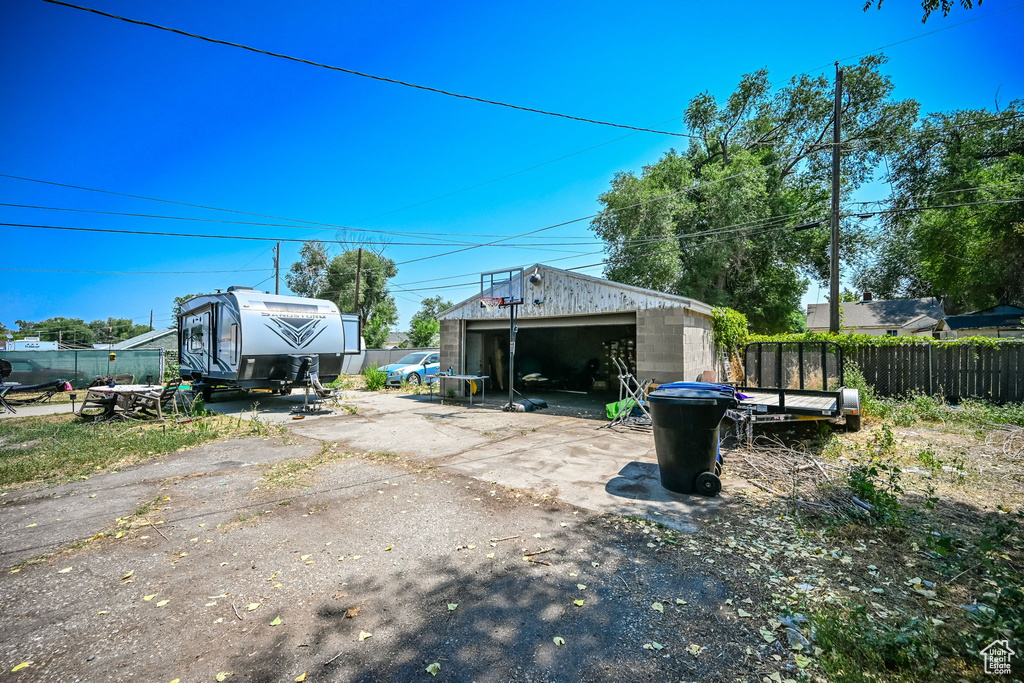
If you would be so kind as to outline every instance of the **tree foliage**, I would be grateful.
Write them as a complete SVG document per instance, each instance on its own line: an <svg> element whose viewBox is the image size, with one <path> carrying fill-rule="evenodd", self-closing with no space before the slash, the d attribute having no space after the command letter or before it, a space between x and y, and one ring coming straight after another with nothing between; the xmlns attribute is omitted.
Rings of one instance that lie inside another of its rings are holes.
<svg viewBox="0 0 1024 683"><path fill-rule="evenodd" d="M410 346L419 348L436 346L439 342L440 334L440 325L437 318L440 313L452 306L452 302L440 296L423 298L420 309L412 317L408 334Z"/></svg>
<svg viewBox="0 0 1024 683"><path fill-rule="evenodd" d="M823 281L828 277L828 230L790 231L790 226L827 217L831 172L827 141L831 136L834 93L831 79L801 75L773 92L765 69L744 76L735 92L722 103L706 92L692 99L685 113L685 122L697 138L684 153L670 150L655 164L645 167L639 177L628 171L615 175L611 189L599 197L605 208L592 224L593 231L605 241L610 257L604 274L612 280L696 298L713 305L731 307L745 314L756 331L776 332L789 330L810 277ZM896 150L895 135L905 132L915 121L919 105L911 100L893 101L891 79L879 71L886 59L872 55L845 69L842 108L843 141L848 143L841 165L841 187L846 194L870 180L882 155ZM843 224L846 260L856 256L860 227L855 220Z"/></svg>
<svg viewBox="0 0 1024 683"><path fill-rule="evenodd" d="M926 23L931 14L936 11L941 10L943 17L947 17L957 3L953 0L922 0L921 5L924 12L922 23ZM867 0L862 9L866 12L874 6L881 9L884 0ZM973 8L974 4L973 0L959 0L960 6L965 9L969 9ZM981 6L983 0L978 0L977 5Z"/></svg>
<svg viewBox="0 0 1024 683"><path fill-rule="evenodd" d="M363 335L367 348L382 348L387 341L391 330L391 326L397 324L398 320L397 308L392 297L389 296L376 302L370 310L367 323L363 327Z"/></svg>
<svg viewBox="0 0 1024 683"><path fill-rule="evenodd" d="M43 341L61 341L68 344L79 345L106 344L119 342L149 331L149 326L136 324L130 319L116 318L98 319L87 323L79 318L54 317L38 322L17 319L18 332L13 335L18 338L31 337L38 337Z"/></svg>
<svg viewBox="0 0 1024 683"><path fill-rule="evenodd" d="M330 258L326 245L318 241L304 242L300 252L300 260L292 264L284 279L289 289L297 295L312 298L319 298L323 290L327 288L327 274Z"/></svg>
<svg viewBox="0 0 1024 683"><path fill-rule="evenodd" d="M173 301L171 315L172 313L172 324L168 327L176 328L178 325L178 319L180 315L183 304L190 299L200 295L194 293L192 294L187 294L180 296L174 297Z"/></svg>
<svg viewBox="0 0 1024 683"><path fill-rule="evenodd" d="M894 193L893 211L882 215L875 238L875 254L863 262L854 279L856 286L877 292L882 298L937 296L949 313L985 308L997 303L1024 303L1024 203L980 204L975 203L1020 197L1024 184L1024 100L1017 100L1005 111L969 110L930 114L894 159L889 177ZM953 208L916 209L972 203L976 205Z"/></svg>

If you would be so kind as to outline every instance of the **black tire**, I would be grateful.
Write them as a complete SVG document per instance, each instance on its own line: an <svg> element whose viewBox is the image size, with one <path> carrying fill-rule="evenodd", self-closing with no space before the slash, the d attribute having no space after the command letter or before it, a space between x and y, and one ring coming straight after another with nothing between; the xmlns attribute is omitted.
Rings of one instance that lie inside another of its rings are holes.
<svg viewBox="0 0 1024 683"><path fill-rule="evenodd" d="M695 489L699 494L711 497L717 496L721 489L721 481L718 476L711 472L703 472L696 478L695 485Z"/></svg>
<svg viewBox="0 0 1024 683"><path fill-rule="evenodd" d="M210 403L212 398L213 392L213 387L207 384L203 384L201 389L201 393L204 403Z"/></svg>
<svg viewBox="0 0 1024 683"><path fill-rule="evenodd" d="M418 373L411 373L406 379L406 381L409 385L416 386L420 385L422 381Z"/></svg>
<svg viewBox="0 0 1024 683"><path fill-rule="evenodd" d="M847 414L845 417L845 432L859 432L861 429L861 414Z"/></svg>
<svg viewBox="0 0 1024 683"><path fill-rule="evenodd" d="M715 466L715 475L719 477L721 477L722 471L722 462L718 461L716 461Z"/></svg>

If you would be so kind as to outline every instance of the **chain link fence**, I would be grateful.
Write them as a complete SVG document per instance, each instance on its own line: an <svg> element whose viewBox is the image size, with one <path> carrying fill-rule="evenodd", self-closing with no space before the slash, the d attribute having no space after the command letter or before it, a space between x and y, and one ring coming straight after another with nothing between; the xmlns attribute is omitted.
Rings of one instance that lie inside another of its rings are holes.
<svg viewBox="0 0 1024 683"><path fill-rule="evenodd" d="M106 350L0 351L0 357L10 362L12 366L12 373L8 380L24 385L40 384L63 380L70 382L75 389L85 388L98 377L113 375L133 375L136 382L144 382L149 375L157 382L162 381L164 375L165 355L163 349L113 351L116 359L110 360L111 351Z"/></svg>

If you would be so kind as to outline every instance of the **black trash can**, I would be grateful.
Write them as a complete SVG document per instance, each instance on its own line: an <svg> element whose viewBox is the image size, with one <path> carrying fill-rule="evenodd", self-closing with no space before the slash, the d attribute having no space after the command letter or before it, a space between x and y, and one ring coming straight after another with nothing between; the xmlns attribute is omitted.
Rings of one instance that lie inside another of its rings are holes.
<svg viewBox="0 0 1024 683"><path fill-rule="evenodd" d="M721 486L715 467L719 451L719 428L727 410L737 405L734 389L726 385L691 382L678 382L661 386L648 396L651 410L655 443L662 485L669 490L680 493L697 493L712 496L719 494Z"/></svg>

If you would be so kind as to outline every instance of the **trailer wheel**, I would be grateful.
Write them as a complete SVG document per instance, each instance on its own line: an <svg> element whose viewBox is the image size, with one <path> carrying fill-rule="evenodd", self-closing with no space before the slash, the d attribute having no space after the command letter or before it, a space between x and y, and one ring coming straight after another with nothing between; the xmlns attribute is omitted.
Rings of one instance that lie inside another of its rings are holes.
<svg viewBox="0 0 1024 683"><path fill-rule="evenodd" d="M845 430L848 432L857 432L861 430L861 414L847 414L845 417Z"/></svg>
<svg viewBox="0 0 1024 683"><path fill-rule="evenodd" d="M711 472L703 472L696 478L695 487L698 493L712 497L717 495L721 490L721 481L718 476Z"/></svg>
<svg viewBox="0 0 1024 683"><path fill-rule="evenodd" d="M201 390L201 394L203 398L204 403L210 403L212 398L213 388L210 384L203 384Z"/></svg>

